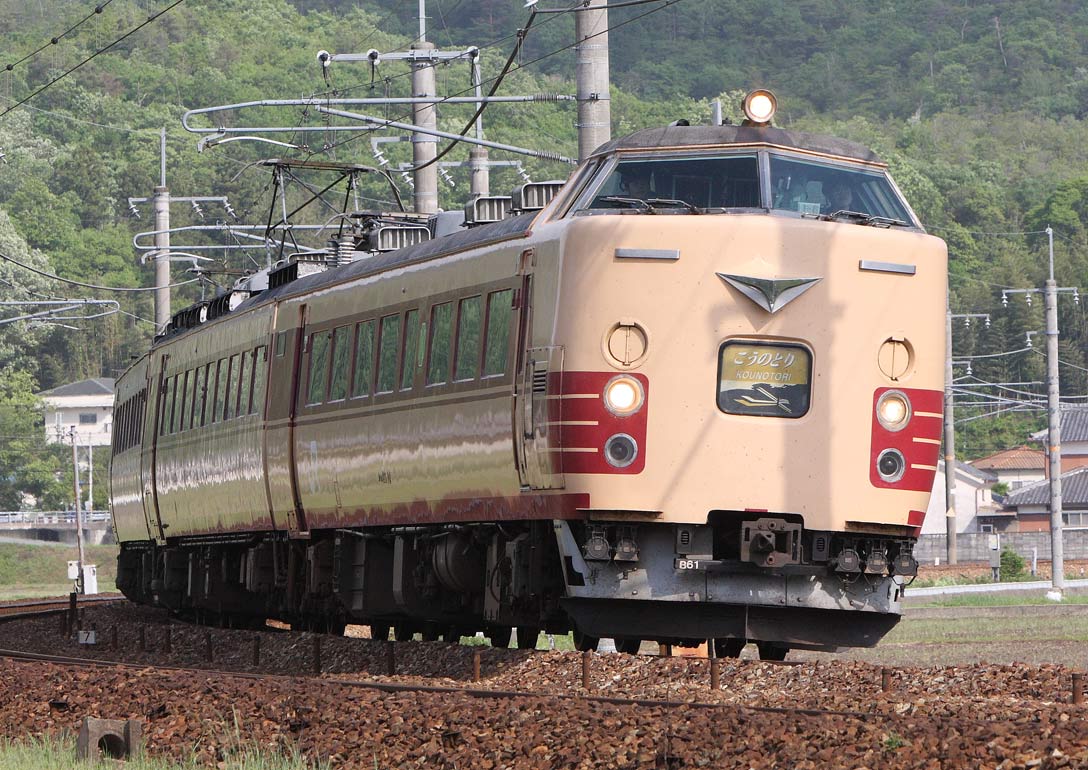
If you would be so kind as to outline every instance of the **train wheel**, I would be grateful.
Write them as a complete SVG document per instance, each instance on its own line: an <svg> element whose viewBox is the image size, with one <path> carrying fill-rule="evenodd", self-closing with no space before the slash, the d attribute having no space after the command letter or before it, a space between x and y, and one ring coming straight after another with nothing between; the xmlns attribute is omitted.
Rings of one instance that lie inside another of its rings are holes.
<svg viewBox="0 0 1088 770"><path fill-rule="evenodd" d="M440 632L438 626L432 623L424 624L421 634L422 641L433 642L439 640Z"/></svg>
<svg viewBox="0 0 1088 770"><path fill-rule="evenodd" d="M504 649L509 647L513 630L509 627L502 627L489 629L488 636L491 646Z"/></svg>
<svg viewBox="0 0 1088 770"><path fill-rule="evenodd" d="M727 638L719 638L714 640L715 651L717 658L739 658L743 650L747 643L745 639Z"/></svg>
<svg viewBox="0 0 1088 770"><path fill-rule="evenodd" d="M372 623L369 626L371 637L372 639L380 641L387 641L389 637L390 624Z"/></svg>
<svg viewBox="0 0 1088 770"><path fill-rule="evenodd" d="M517 626L517 649L530 650L536 649L540 630L534 627Z"/></svg>
<svg viewBox="0 0 1088 770"><path fill-rule="evenodd" d="M626 638L615 640L617 649L619 652L631 655L637 655L641 647L642 640L637 638Z"/></svg>
<svg viewBox="0 0 1088 770"><path fill-rule="evenodd" d="M394 624L394 634L396 641L411 641L414 635L415 631L414 627L407 622Z"/></svg>
<svg viewBox="0 0 1088 770"><path fill-rule="evenodd" d="M572 637L575 648L579 651L596 651L600 638L587 635L576 628L572 633Z"/></svg>
<svg viewBox="0 0 1088 770"><path fill-rule="evenodd" d="M789 651L787 646L771 642L757 642L760 660L775 661L784 661Z"/></svg>

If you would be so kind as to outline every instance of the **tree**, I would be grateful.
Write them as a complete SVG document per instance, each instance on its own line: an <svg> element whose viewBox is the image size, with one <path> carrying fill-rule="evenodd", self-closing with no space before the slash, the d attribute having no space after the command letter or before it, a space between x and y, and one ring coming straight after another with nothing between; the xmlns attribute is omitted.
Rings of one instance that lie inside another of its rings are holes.
<svg viewBox="0 0 1088 770"><path fill-rule="evenodd" d="M47 444L41 422L42 401L35 395L36 384L29 373L8 367L0 368L0 477L0 508L7 510L23 510L31 498L55 497L63 475L65 451L63 446Z"/></svg>

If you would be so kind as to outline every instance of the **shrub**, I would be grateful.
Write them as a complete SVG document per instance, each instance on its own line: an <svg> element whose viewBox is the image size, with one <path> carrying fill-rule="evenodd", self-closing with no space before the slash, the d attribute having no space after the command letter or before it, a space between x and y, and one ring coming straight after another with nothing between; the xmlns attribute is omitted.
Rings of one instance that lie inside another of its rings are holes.
<svg viewBox="0 0 1088 770"><path fill-rule="evenodd" d="M1015 580L1023 577L1025 573L1025 563L1023 558L1010 548L1006 546L1002 550L1000 554L1000 567L1002 580Z"/></svg>

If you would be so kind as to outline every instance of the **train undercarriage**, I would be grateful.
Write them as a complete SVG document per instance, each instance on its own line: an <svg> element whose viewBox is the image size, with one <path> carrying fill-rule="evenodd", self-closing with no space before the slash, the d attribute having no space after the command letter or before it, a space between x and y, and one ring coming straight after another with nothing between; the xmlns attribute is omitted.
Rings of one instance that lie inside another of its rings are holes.
<svg viewBox="0 0 1088 770"><path fill-rule="evenodd" d="M873 645L898 622L902 577L915 570L909 540L806 531L787 519L734 520L729 515L712 515L707 525L543 520L313 531L304 539L277 532L174 539L165 543L124 543L119 559L117 586L133 601L160 606L197 622L235 627L259 627L272 618L300 630L342 633L347 623L369 625L373 636L452 641L481 631L494 645L507 646L515 628L519 647L534 647L540 631L558 634L572 631L578 649L595 648L600 637L613 637L621 651L636 651L643 640L688 647L713 638L719 656L736 656L749 640L757 643L762 658L782 658L790 648L829 649Z"/></svg>

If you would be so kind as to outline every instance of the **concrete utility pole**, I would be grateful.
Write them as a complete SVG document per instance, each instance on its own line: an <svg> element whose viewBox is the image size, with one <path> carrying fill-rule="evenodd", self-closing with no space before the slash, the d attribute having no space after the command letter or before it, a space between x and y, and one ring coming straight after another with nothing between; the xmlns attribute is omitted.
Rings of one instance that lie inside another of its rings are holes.
<svg viewBox="0 0 1088 770"><path fill-rule="evenodd" d="M1048 462L1051 526L1052 586L1046 597L1060 602L1065 587L1064 572L1063 522L1061 472L1061 420L1059 378L1057 297L1059 293L1072 293L1075 301L1079 301L1078 289L1074 287L1058 287L1054 275L1053 229L1049 226L1044 230L1048 236L1049 277L1044 286L1045 319L1047 378L1048 448ZM1002 293L1003 302L1007 302L1007 294L1029 294L1038 293L1040 289L1004 289Z"/></svg>
<svg viewBox="0 0 1088 770"><path fill-rule="evenodd" d="M424 168L419 167L433 160L437 154L436 139L434 135L417 132L412 134L414 177L414 208L417 213L434 213L438 211L438 166L434 163ZM431 55L435 46L425 40L425 19L421 2L420 17L421 39L412 45L412 53L422 52L421 56L411 61L412 96L417 97L436 98L435 60ZM437 110L434 102L413 104L413 123L423 129L432 131L437 129Z"/></svg>
<svg viewBox="0 0 1088 770"><path fill-rule="evenodd" d="M949 305L946 309L946 344L944 410L944 446L946 513L946 560L948 564L957 564L957 519L955 507L955 485L956 463L955 444L952 349L952 313Z"/></svg>
<svg viewBox="0 0 1088 770"><path fill-rule="evenodd" d="M576 89L578 105L578 116L576 126L578 130L578 162L583 161L600 145L610 140L611 134L609 54L608 47L608 19L607 0L588 0L586 6L575 12L575 28L577 65L576 74L577 80Z"/></svg>
<svg viewBox="0 0 1088 770"><path fill-rule="evenodd" d="M1054 270L1053 231L1049 224L1046 229L1049 242L1049 276L1044 289L1047 351L1048 432L1051 516L1051 555L1052 589L1047 598L1061 601L1064 584L1064 564L1060 434L1061 426L1059 379L1057 297L1058 292Z"/></svg>

